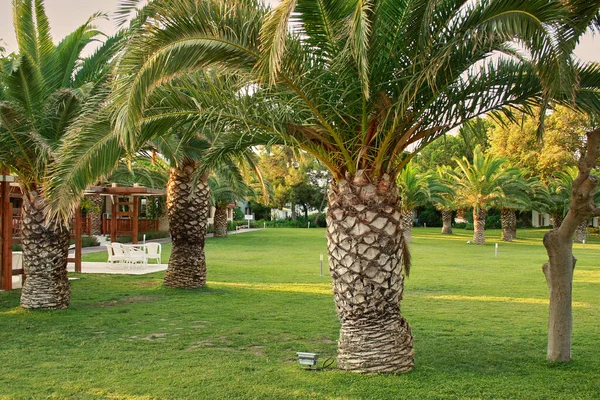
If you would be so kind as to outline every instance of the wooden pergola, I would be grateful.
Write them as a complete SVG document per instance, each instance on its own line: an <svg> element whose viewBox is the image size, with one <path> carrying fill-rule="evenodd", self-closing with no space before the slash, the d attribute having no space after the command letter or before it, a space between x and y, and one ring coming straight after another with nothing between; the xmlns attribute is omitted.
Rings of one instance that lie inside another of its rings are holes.
<svg viewBox="0 0 600 400"><path fill-rule="evenodd" d="M91 195L110 196L111 202L111 216L112 222L110 228L110 232L111 242L115 242L120 233L116 221L118 217L132 217L132 231L127 233L131 233L133 245L138 243L139 223L139 202L135 197L165 196L166 190L154 189L141 186L125 187L119 187L113 184L113 186L109 187L94 186L87 189L84 195ZM118 197L133 196L135 201L120 202ZM129 211L119 211L119 206L127 206Z"/></svg>
<svg viewBox="0 0 600 400"><path fill-rule="evenodd" d="M0 173L0 267L1 271L0 278L0 290L12 290L12 276L17 275L23 275L23 279L26 278L23 269L13 269L12 262L12 245L21 243L19 239L13 237L13 209L10 201L11 195L11 183L14 182L14 177L10 175L7 168L1 168ZM166 191L142 187L104 187L94 186L85 191L85 195L92 195L111 196L111 216L113 220L111 227L111 241L114 242L120 233L116 221L118 217L128 216L132 218L132 243L137 244L139 216L139 202L135 197L140 196L164 196ZM74 262L76 272L81 272L82 240L82 221L81 208L78 208L74 216L72 236L75 242L75 256L68 258L68 262ZM133 196L135 201L129 202L118 202L119 196ZM118 211L118 205L132 206L132 211Z"/></svg>
<svg viewBox="0 0 600 400"><path fill-rule="evenodd" d="M9 173L8 168L3 167L0 172L0 225L0 265L1 269L0 280L0 289L5 290L12 290L12 279L13 273L17 274L24 271L13 271L12 266L12 247L13 243L12 224L12 206L10 202L11 182L15 180Z"/></svg>

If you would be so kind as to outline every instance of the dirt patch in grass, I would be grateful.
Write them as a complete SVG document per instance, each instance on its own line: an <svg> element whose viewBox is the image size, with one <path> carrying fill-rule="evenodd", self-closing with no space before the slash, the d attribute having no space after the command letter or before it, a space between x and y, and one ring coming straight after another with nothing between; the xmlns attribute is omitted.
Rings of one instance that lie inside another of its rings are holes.
<svg viewBox="0 0 600 400"><path fill-rule="evenodd" d="M131 336L127 338L124 339L127 340L143 340L147 341L160 340L166 340L168 334L164 333L153 333L146 336Z"/></svg>
<svg viewBox="0 0 600 400"><path fill-rule="evenodd" d="M153 302L158 301L158 297L154 296L131 296L125 297L117 300L107 301L102 301L97 303L92 307L98 308L113 307L123 305L128 305L138 303Z"/></svg>
<svg viewBox="0 0 600 400"><path fill-rule="evenodd" d="M248 350L252 352L254 355L261 356L265 354L265 350L264 352L265 347L263 346L254 345L248 347Z"/></svg>

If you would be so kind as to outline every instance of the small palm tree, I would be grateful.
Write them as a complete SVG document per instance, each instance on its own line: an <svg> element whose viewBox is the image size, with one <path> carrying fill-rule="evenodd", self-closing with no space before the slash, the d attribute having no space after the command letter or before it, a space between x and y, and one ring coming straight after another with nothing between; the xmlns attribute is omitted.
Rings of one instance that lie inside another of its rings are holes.
<svg viewBox="0 0 600 400"><path fill-rule="evenodd" d="M460 205L473 208L474 231L473 244L485 245L485 233L484 233L487 211L493 204L501 199L512 199L515 178L519 176L520 170L508 167L505 159L483 154L478 146L474 151L472 164L465 156L462 160L455 159L458 166L454 174L456 194Z"/></svg>
<svg viewBox="0 0 600 400"><path fill-rule="evenodd" d="M525 174L529 171L516 169L512 180L506 183L502 189L502 194L494 201L493 206L500 209L501 213L501 226L502 230L501 237L501 241L512 242L516 237L516 228L517 222L516 211L528 209L534 194L533 194L535 179L526 179Z"/></svg>
<svg viewBox="0 0 600 400"><path fill-rule="evenodd" d="M405 239L408 243L412 243L413 212L416 208L424 205L431 200L431 190L435 190L436 182L432 179L432 175L427 173L420 173L413 163L409 163L398 175L396 180L401 198L402 227Z"/></svg>
<svg viewBox="0 0 600 400"><path fill-rule="evenodd" d="M67 263L69 240L69 225L61 220L53 218L47 221L46 210L47 202L44 196L47 182L52 178L51 166L55 161L64 142L67 129L79 118L86 103L94 103L98 88L104 80L106 65L97 63L114 53L114 42L109 42L89 58L81 58L82 50L99 36L100 32L93 25L95 15L56 45L52 41L49 24L42 0L15 0L13 4L15 29L18 46L18 54L3 62L0 78L2 93L0 100L0 164L7 166L19 177L19 182L24 195L22 240L23 248L23 267L27 276L21 292L21 306L25 308L66 308L70 300L70 287L67 277Z"/></svg>
<svg viewBox="0 0 600 400"><path fill-rule="evenodd" d="M441 232L443 234L452 234L452 222L453 212L457 210L456 194L454 187L454 181L451 167L447 166L439 166L434 173L432 182L436 183L430 187L430 191L432 195L431 201L435 205L436 209L440 211L442 215L442 222L443 224Z"/></svg>
<svg viewBox="0 0 600 400"><path fill-rule="evenodd" d="M253 0L155 1L154 21L137 38L131 41L119 64L113 102L121 106L115 114L123 143L133 144L145 113L146 100L159 85L178 75L209 68L240 73L252 90L252 106L231 108L229 102L217 102L201 112L228 127L247 132L250 138L262 131L271 131L320 160L332 173L328 210L328 247L335 298L341 325L338 359L339 368L360 372L404 372L413 368L412 337L409 326L398 310L403 290L403 263L408 271L408 251L403 240L396 177L412 156L400 157L407 149L416 151L463 122L493 110L519 104L527 106L531 97L540 95L539 81L527 58L519 57L498 61L488 56L495 52L505 53L516 38L536 56L541 49L556 46L548 26L557 22L564 13L563 3L557 0L449 2L410 1L283 1L271 12ZM246 140L233 145L248 145Z"/></svg>
<svg viewBox="0 0 600 400"><path fill-rule="evenodd" d="M244 200L253 193L252 187L247 184L238 166L232 159L229 165L222 165L214 169L209 179L209 184L211 191L211 204L215 207L214 220L214 237L227 237L227 210L230 204L235 203L239 200Z"/></svg>

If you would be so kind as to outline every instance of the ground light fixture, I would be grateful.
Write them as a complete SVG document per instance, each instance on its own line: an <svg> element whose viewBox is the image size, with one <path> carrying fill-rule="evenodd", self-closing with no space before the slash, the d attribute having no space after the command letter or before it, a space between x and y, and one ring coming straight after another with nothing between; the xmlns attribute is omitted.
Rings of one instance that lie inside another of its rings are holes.
<svg viewBox="0 0 600 400"><path fill-rule="evenodd" d="M301 368L306 369L317 369L318 364L318 360L319 354L315 353L305 352L296 352L300 366Z"/></svg>

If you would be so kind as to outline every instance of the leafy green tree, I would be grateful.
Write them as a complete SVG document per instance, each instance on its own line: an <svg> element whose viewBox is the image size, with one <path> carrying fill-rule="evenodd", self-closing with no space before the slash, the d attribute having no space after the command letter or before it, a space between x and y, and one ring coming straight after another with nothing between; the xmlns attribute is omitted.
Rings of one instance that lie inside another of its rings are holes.
<svg viewBox="0 0 600 400"><path fill-rule="evenodd" d="M488 151L496 156L507 158L513 165L531 170L532 175L539 176L542 180L546 180L553 174L569 166L575 166L577 162L577 156L583 148L585 139L585 133L588 123L583 116L568 108L559 106L545 120L544 139L540 140L537 133L539 123L539 117L520 114L517 122L501 124L490 130L490 147Z"/></svg>
<svg viewBox="0 0 600 400"><path fill-rule="evenodd" d="M131 41L120 62L112 102L119 107L115 114L122 142L130 146L139 134L139 122L144 116L146 100L157 86L177 75L206 68L238 72L252 89L252 103L240 107L236 95L202 109L203 116L232 129L248 132L247 139L234 142L232 146L249 146L265 131L273 132L321 161L332 173L328 209L328 248L338 315L342 324L338 352L338 367L359 372L405 372L413 368L413 345L409 326L398 310L403 290L402 263L408 268L408 250L403 239L395 178L412 156L402 157L409 148L414 152L468 120L493 110L507 111L507 106L527 103L530 97L540 95L540 82L531 63L521 56L498 60L489 55L495 52L505 53L515 38L535 56L544 48L555 48L554 31L547 27L558 22L564 13L563 3L556 0L451 2L339 1L285 0L270 12L255 0L155 1L152 24L145 24L144 31Z"/></svg>
<svg viewBox="0 0 600 400"><path fill-rule="evenodd" d="M113 42L108 42L90 57L82 58L82 51L90 43L97 40L100 34L93 24L98 15L94 16L55 45L50 34L50 27L42 0L14 0L13 5L15 30L18 47L18 53L2 60L0 80L0 164L7 166L17 175L24 196L22 240L23 248L23 267L27 276L21 292L21 306L25 308L66 308L70 301L70 287L67 277L67 262L70 230L67 222L54 218L46 219L47 201L43 195L48 181L53 178L51 166L55 161L66 136L67 129L79 118L87 104L95 104L95 97L104 79L105 66L98 65L97 61L114 52Z"/></svg>
<svg viewBox="0 0 600 400"><path fill-rule="evenodd" d="M433 170L439 166L446 165L453 167L457 166L453 158L460 158L464 156L472 163L474 149L478 146L485 150L488 146L488 131L494 126L488 119L482 118L477 118L467 122L461 126L456 135L448 135L424 148L415 158L415 163L423 170Z"/></svg>

